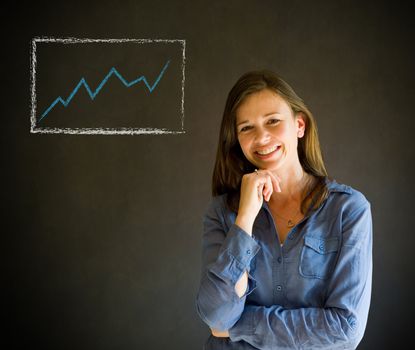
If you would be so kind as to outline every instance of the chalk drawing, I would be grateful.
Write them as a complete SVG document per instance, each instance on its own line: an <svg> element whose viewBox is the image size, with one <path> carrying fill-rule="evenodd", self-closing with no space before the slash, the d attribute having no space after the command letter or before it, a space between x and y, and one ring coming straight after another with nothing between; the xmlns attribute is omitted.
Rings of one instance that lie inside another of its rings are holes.
<svg viewBox="0 0 415 350"><path fill-rule="evenodd" d="M173 39L90 39L86 38L82 39L76 38L34 38L32 41L31 50L31 133L50 134L69 134L74 135L78 134L89 135L112 135L167 134L181 134L185 133L184 126L184 97L185 75L185 40ZM74 44L97 43L111 43L115 44L128 42L137 44L150 43L180 43L182 53L181 62L181 73L182 77L181 86L181 114L180 118L181 130L172 130L165 128L131 128L127 127L107 128L77 128L55 127L45 127L39 126L39 122L43 119L50 113L57 103L61 103L66 108L82 85L84 87L93 101L111 76L114 75L128 88L140 82L144 83L150 93L155 89L169 65L170 61L168 60L151 86L144 74L134 80L129 82L113 67L93 92L83 77L65 101L60 95L42 114L40 118L37 117L36 73L37 61L37 43L55 43Z"/></svg>
<svg viewBox="0 0 415 350"><path fill-rule="evenodd" d="M164 66L162 70L153 85L151 86L148 82L144 75L135 80L128 83L117 70L113 67L107 75L102 81L94 92L92 92L88 84L83 77L78 84L68 97L67 100L63 100L61 96L60 96L42 113L42 117L39 119L39 123L52 109L59 101L66 108L70 102L77 92L81 86L84 86L90 96L91 100L95 99L99 92L108 80L113 74L128 88L132 86L141 81L143 81L150 93L154 90L164 73L168 66L170 61L168 61Z"/></svg>

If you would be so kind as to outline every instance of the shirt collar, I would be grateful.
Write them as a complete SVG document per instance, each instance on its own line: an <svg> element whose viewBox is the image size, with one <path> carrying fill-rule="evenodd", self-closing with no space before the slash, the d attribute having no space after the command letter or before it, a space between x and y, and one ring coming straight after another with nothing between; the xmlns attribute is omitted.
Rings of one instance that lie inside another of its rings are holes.
<svg viewBox="0 0 415 350"><path fill-rule="evenodd" d="M329 193L336 193L334 192L346 193L351 194L352 192L351 188L348 186L343 184L339 184L335 179L331 179L328 177L326 177L325 180L326 185L329 191ZM267 208L269 211L269 208L268 203L264 200L262 204L262 208Z"/></svg>
<svg viewBox="0 0 415 350"><path fill-rule="evenodd" d="M337 183L335 179L330 179L327 177L326 176L325 181L329 192L342 192L350 194L352 193L352 189L349 186L342 184Z"/></svg>

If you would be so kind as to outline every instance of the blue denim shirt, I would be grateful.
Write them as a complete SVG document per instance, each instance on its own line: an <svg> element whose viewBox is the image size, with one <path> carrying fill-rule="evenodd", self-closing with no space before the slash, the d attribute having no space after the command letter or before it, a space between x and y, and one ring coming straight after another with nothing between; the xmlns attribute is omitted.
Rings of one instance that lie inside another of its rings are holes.
<svg viewBox="0 0 415 350"><path fill-rule="evenodd" d="M319 208L313 211L291 229L283 245L279 244L278 233L268 206L265 200L254 222L252 237L235 224L236 214L226 208L226 195L213 197L203 218L204 231L202 241L202 271L200 285L196 299L197 313L210 328L229 331L229 338L218 338L211 335L205 345L205 349L355 349L361 340L366 326L370 302L372 275L372 225L370 205L362 193L348 186L327 180L329 195ZM248 271L248 289L240 299L236 293L235 285L245 271Z"/></svg>

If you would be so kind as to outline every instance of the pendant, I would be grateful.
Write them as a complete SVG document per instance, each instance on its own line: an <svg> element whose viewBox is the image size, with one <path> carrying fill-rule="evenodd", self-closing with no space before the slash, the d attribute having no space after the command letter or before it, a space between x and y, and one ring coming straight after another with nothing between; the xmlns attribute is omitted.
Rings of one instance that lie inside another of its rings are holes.
<svg viewBox="0 0 415 350"><path fill-rule="evenodd" d="M294 222L290 219L289 221L288 219L287 227L291 228L295 226Z"/></svg>

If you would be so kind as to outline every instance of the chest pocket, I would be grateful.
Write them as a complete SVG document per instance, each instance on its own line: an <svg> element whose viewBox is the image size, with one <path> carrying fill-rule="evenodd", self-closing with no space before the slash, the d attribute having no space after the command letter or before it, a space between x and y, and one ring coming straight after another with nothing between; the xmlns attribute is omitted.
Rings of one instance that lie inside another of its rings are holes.
<svg viewBox="0 0 415 350"><path fill-rule="evenodd" d="M340 242L338 238L331 238L325 239L305 236L304 239L304 244L301 252L299 268L300 275L304 277L311 278L327 279L330 275L334 267Z"/></svg>

